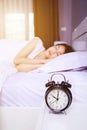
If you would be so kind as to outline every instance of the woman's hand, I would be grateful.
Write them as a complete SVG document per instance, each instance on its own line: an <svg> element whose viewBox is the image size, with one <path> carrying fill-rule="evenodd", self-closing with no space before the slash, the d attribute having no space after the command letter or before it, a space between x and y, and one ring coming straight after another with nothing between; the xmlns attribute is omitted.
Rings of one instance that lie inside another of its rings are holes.
<svg viewBox="0 0 87 130"><path fill-rule="evenodd" d="M48 59L34 59L24 58L20 58L17 60L16 61L15 65L18 71L21 72L28 72L36 69L40 67L49 61Z"/></svg>

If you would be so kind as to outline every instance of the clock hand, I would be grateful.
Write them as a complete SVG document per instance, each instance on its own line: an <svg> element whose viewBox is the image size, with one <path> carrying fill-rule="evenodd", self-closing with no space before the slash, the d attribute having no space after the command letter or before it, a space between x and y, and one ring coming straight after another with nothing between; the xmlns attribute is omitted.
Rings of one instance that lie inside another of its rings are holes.
<svg viewBox="0 0 87 130"><path fill-rule="evenodd" d="M54 100L54 101L50 103L50 105L54 103L54 102L58 100Z"/></svg>
<svg viewBox="0 0 87 130"><path fill-rule="evenodd" d="M59 94L59 90L57 90L57 99L58 101Z"/></svg>
<svg viewBox="0 0 87 130"><path fill-rule="evenodd" d="M57 100L57 96L56 98L55 96L51 94L51 96Z"/></svg>

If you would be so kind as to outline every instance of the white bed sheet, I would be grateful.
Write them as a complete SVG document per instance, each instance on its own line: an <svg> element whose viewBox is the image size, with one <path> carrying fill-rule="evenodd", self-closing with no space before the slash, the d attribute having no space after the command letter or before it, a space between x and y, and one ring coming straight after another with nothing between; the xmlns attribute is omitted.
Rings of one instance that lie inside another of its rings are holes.
<svg viewBox="0 0 87 130"><path fill-rule="evenodd" d="M44 73L37 73L37 71L33 71L35 72L23 73L19 73L13 74L10 78L9 76L3 85L2 90L0 94L0 105L3 106L35 106L41 106L43 104L45 91L46 91L45 85L50 79L50 78L52 74ZM66 78L66 80L69 80L69 84L70 82L72 86L71 91L73 95L73 102L76 102L87 103L87 71L79 71L75 72L63 72L60 74L64 74ZM56 75L53 80L58 81L60 82L64 80L62 76Z"/></svg>
<svg viewBox="0 0 87 130"><path fill-rule="evenodd" d="M4 84L3 85L2 90L0 95L1 99L0 105L3 106L41 106L43 99L44 95L43 97L45 90L45 82L47 82L49 75L48 75L44 73L31 72L27 73L21 73L23 72L19 73L20 72L16 73L7 78Z"/></svg>

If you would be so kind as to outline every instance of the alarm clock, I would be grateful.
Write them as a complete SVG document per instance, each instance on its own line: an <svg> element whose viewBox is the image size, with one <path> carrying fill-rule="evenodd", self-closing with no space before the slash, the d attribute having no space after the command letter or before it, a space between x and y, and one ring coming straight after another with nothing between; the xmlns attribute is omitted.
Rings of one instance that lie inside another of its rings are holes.
<svg viewBox="0 0 87 130"><path fill-rule="evenodd" d="M68 107L69 109L70 104L71 106L72 100L72 94L69 88L71 88L71 84L69 84L66 80L64 75L62 74L60 74L64 77L64 81L63 81L60 83L56 83L54 80L48 81L49 82L44 85L47 87L48 87L45 93L45 100L46 104L51 111L55 113L59 113L65 111ZM53 76L54 75L52 75L51 80Z"/></svg>

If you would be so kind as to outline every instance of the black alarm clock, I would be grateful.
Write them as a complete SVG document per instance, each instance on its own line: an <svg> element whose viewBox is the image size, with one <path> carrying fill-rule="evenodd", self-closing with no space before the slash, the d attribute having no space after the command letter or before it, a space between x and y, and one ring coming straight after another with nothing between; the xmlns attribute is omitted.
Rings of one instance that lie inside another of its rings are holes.
<svg viewBox="0 0 87 130"><path fill-rule="evenodd" d="M71 84L69 84L66 80L64 75L62 74L60 74L64 77L64 81L63 81L60 83L56 83L56 82L52 80L52 78L55 74L54 73L51 77L51 80L46 83L45 86L48 87L48 88L45 93L45 100L46 104L51 111L55 113L59 113L65 111L68 107L69 109L70 104L71 106L72 100L72 94L69 88L71 88Z"/></svg>

